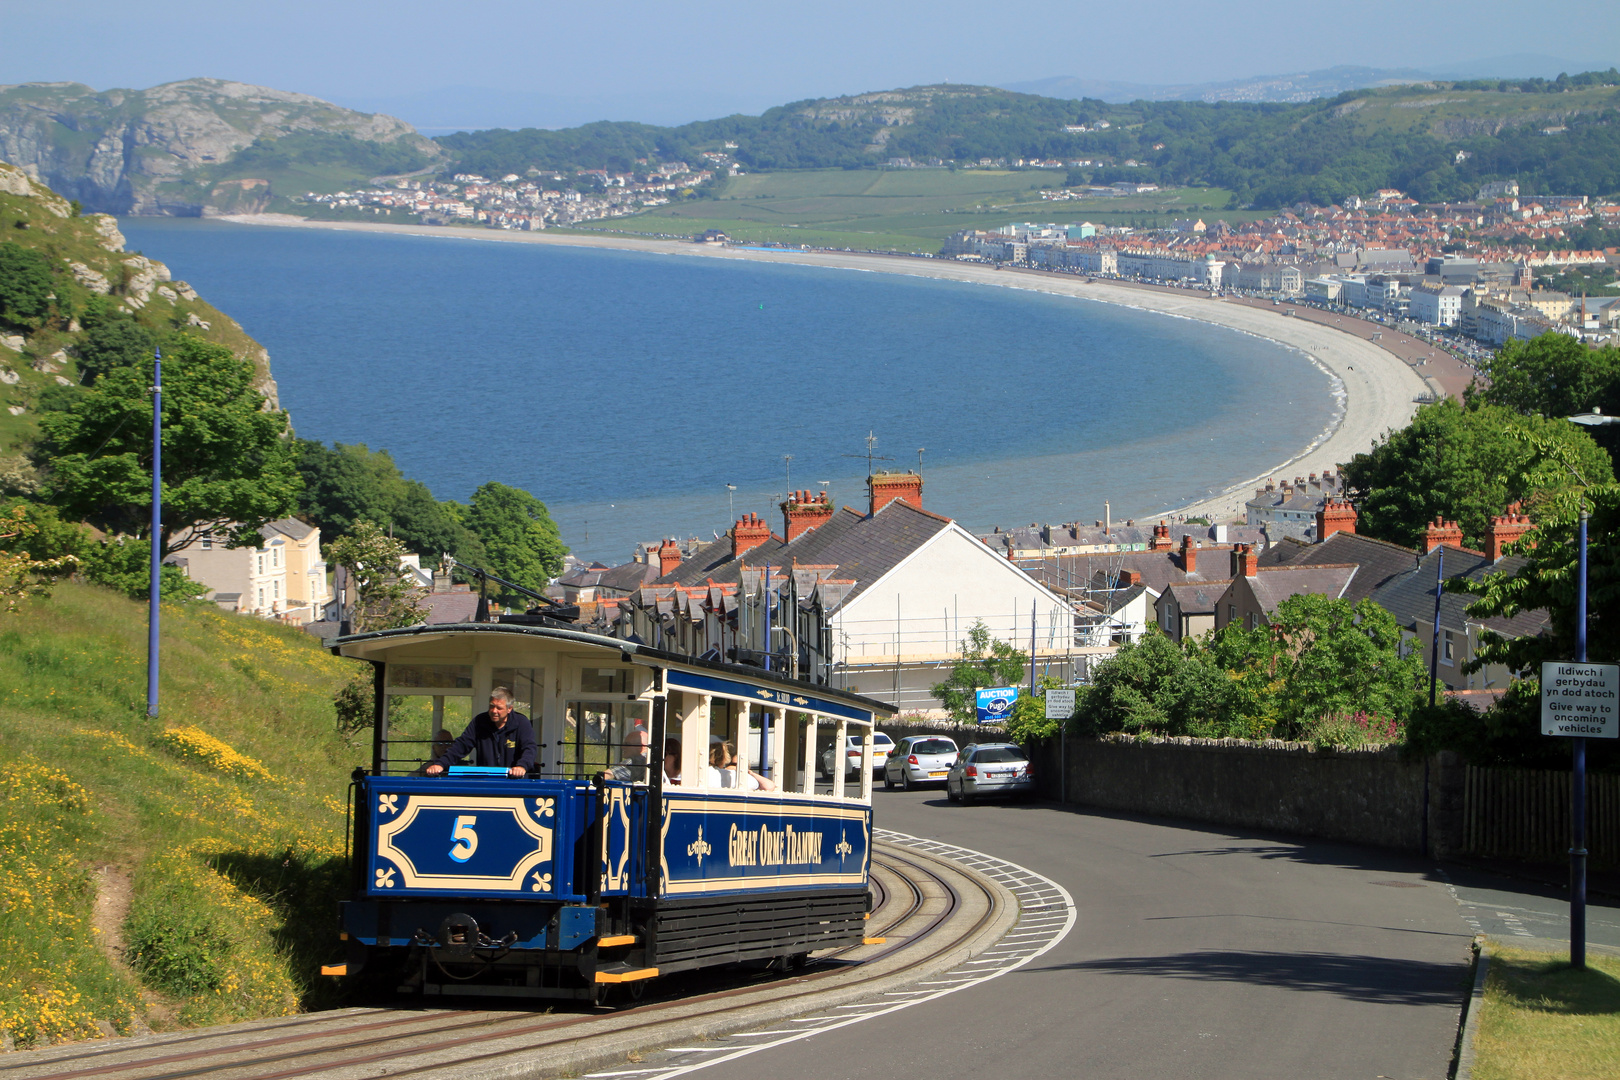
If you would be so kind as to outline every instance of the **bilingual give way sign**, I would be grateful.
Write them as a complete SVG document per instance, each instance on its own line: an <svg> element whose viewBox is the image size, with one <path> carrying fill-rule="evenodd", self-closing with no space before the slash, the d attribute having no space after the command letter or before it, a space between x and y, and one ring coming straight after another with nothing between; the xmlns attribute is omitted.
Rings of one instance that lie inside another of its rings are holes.
<svg viewBox="0 0 1620 1080"><path fill-rule="evenodd" d="M1542 734L1556 736L1620 739L1620 666L1613 665L1548 662L1542 665L1541 688Z"/></svg>
<svg viewBox="0 0 1620 1080"><path fill-rule="evenodd" d="M1076 694L1075 689L1066 689L1052 688L1045 691L1045 719L1067 719L1074 714Z"/></svg>

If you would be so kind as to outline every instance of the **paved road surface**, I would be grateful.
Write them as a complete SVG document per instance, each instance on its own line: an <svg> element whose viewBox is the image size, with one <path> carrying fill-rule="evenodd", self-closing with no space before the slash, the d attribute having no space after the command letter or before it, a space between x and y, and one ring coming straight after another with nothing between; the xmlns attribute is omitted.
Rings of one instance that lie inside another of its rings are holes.
<svg viewBox="0 0 1620 1080"><path fill-rule="evenodd" d="M986 851L1048 875L1072 892L1081 915L1064 942L1028 966L985 985L783 1047L700 1070L704 1080L834 1080L839 1077L1014 1078L1271 1078L1440 1078L1446 1075L1469 970L1470 918L1501 934L1540 911L1537 933L1549 933L1558 903L1496 880L1452 872L1450 882L1421 860L1343 845L1303 842L1041 806L951 806L936 792L878 793L874 803L878 825ZM1620 911L1595 909L1593 940L1620 935Z"/></svg>

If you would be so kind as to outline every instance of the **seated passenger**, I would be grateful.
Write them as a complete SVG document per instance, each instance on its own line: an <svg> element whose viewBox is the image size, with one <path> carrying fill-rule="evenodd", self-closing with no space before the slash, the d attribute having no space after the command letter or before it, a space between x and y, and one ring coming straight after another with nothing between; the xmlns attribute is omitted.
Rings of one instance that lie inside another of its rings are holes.
<svg viewBox="0 0 1620 1080"><path fill-rule="evenodd" d="M679 785L681 780L681 745L678 739L672 738L667 738L665 744L665 750L663 770L663 781L665 785Z"/></svg>
<svg viewBox="0 0 1620 1080"><path fill-rule="evenodd" d="M624 745L625 756L609 770L612 779L642 784L648 783L648 767L650 763L650 737L644 728L637 727L627 735Z"/></svg>
<svg viewBox="0 0 1620 1080"><path fill-rule="evenodd" d="M744 790L769 792L777 790L775 781L753 770L739 771L734 744L727 742L723 747L727 760L722 772L722 786Z"/></svg>
<svg viewBox="0 0 1620 1080"><path fill-rule="evenodd" d="M730 787L735 779L735 770L726 770L727 760L724 742L711 747L708 766L705 770L705 787L712 789Z"/></svg>
<svg viewBox="0 0 1620 1080"><path fill-rule="evenodd" d="M441 775L449 765L474 752L476 765L486 767L504 767L509 777L522 778L533 769L538 747L531 723L526 716L512 710L512 693L502 686L491 691L488 711L475 716L460 736L423 771L430 776Z"/></svg>

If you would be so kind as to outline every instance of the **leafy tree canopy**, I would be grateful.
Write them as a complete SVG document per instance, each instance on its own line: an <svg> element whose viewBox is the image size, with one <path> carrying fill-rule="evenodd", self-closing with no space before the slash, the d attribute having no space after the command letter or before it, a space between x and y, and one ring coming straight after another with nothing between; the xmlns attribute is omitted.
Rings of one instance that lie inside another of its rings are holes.
<svg viewBox="0 0 1620 1080"><path fill-rule="evenodd" d="M335 564L345 567L356 584L352 622L355 633L414 625L422 620L419 591L400 574L401 561L408 552L402 541L388 535L375 523L361 520L349 532L327 545L327 558Z"/></svg>
<svg viewBox="0 0 1620 1080"><path fill-rule="evenodd" d="M1595 407L1620 407L1620 348L1610 345L1594 349L1574 337L1549 331L1529 341L1508 341L1481 369L1489 381L1485 389L1473 395L1487 404L1501 406L1526 415L1560 418L1586 412Z"/></svg>
<svg viewBox="0 0 1620 1080"><path fill-rule="evenodd" d="M166 359L163 401L164 501L162 548L165 555L207 533L229 532L232 543L255 544L263 524L293 513L301 483L296 469L286 413L266 411L251 363L237 359L226 348L185 335L176 336ZM52 470L45 493L50 501L68 513L112 533L146 536L151 511L151 359L137 365L113 370L65 402L67 408L41 415L37 459Z"/></svg>
<svg viewBox="0 0 1620 1080"><path fill-rule="evenodd" d="M110 314L87 323L84 333L75 348L82 383L90 384L110 371L121 368L134 368L153 357L158 341L154 333L131 316L119 314Z"/></svg>
<svg viewBox="0 0 1620 1080"><path fill-rule="evenodd" d="M976 690L984 688L1018 685L1023 679L1029 657L1008 642L992 638L988 628L981 620L975 620L948 677L942 682L931 687L931 694L943 702L956 722L970 725L976 722Z"/></svg>
<svg viewBox="0 0 1620 1080"><path fill-rule="evenodd" d="M0 322L33 330L43 325L51 310L54 285L51 262L42 252L9 240L0 242Z"/></svg>
<svg viewBox="0 0 1620 1080"><path fill-rule="evenodd" d="M1570 461L1588 481L1611 481L1614 469L1608 455L1585 433L1567 421L1525 416L1499 404L1466 408L1449 399L1420 408L1409 427L1391 433L1370 452L1359 454L1343 468L1345 482L1359 511L1358 532L1405 546L1421 547L1426 526L1438 516L1459 522L1467 545L1480 547L1491 519L1515 501L1535 502L1577 483L1568 472L1539 464L1532 439L1545 440L1562 448Z"/></svg>
<svg viewBox="0 0 1620 1080"><path fill-rule="evenodd" d="M446 551L476 566L483 555L482 546L458 519L451 507L434 499L426 484L404 477L387 450L371 450L364 444L323 444L314 440L297 440L297 468L304 481L298 513L333 537L349 531L360 520L370 521L390 530L408 549L434 562Z"/></svg>
<svg viewBox="0 0 1620 1080"><path fill-rule="evenodd" d="M475 491L462 518L464 526L478 537L485 550L485 569L537 592L541 590L561 572L566 549L544 503L527 491L492 481L484 484Z"/></svg>

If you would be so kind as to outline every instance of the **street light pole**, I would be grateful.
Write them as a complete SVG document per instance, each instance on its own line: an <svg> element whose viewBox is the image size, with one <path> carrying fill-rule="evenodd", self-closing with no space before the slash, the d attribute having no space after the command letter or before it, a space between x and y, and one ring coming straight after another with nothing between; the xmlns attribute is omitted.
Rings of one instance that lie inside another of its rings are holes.
<svg viewBox="0 0 1620 1080"><path fill-rule="evenodd" d="M1586 894L1587 888L1587 850L1585 845L1586 789L1586 738L1576 736L1572 741L1572 777L1571 810L1572 815L1570 945L1571 966L1577 970L1585 967ZM1587 658L1588 512L1583 496L1579 522L1578 547L1578 576L1576 626L1576 663L1585 664Z"/></svg>
<svg viewBox="0 0 1620 1080"><path fill-rule="evenodd" d="M161 530L162 514L161 488L162 478L161 451L162 419L161 348L156 348L154 354L152 442L153 446L150 542L149 619L147 679L147 717L157 718L159 710L159 655L162 542Z"/></svg>

